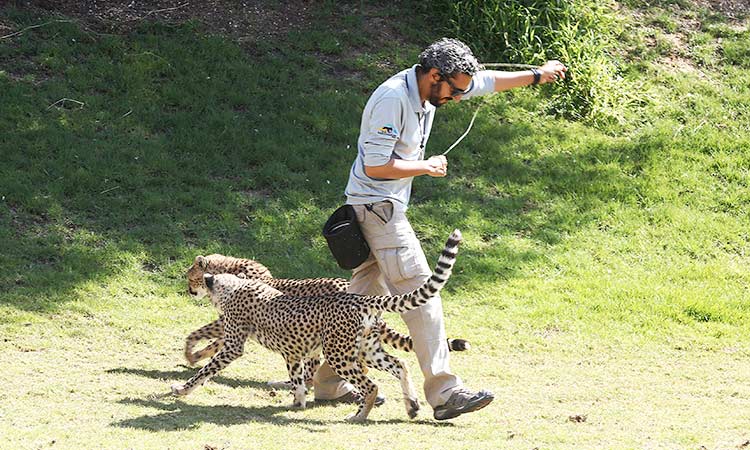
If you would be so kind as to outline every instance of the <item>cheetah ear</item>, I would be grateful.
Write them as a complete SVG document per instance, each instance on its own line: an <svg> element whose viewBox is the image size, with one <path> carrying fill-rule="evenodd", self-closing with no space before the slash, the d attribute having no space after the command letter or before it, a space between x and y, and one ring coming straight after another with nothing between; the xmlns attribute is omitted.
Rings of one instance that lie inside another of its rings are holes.
<svg viewBox="0 0 750 450"><path fill-rule="evenodd" d="M244 273L239 273L235 275L238 276L236 277L243 279L248 279L248 276Z"/></svg>
<svg viewBox="0 0 750 450"><path fill-rule="evenodd" d="M209 274L205 274L204 277L204 281L206 285L209 290L212 290L214 283L214 275Z"/></svg>
<svg viewBox="0 0 750 450"><path fill-rule="evenodd" d="M196 256L194 263L197 266L204 270L208 269L208 260L204 256L198 255L200 256Z"/></svg>

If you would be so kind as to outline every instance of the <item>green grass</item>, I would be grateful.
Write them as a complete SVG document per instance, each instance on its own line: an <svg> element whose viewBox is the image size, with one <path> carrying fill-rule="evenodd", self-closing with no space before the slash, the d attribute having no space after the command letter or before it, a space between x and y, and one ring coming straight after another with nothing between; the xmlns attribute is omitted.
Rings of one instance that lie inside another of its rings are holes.
<svg viewBox="0 0 750 450"><path fill-rule="evenodd" d="M621 72L622 114L617 121L586 124L547 115L547 91L526 89L498 95L482 110L470 135L451 153L449 177L416 179L410 216L432 262L452 228L461 228L466 240L443 298L449 335L470 339L473 351L451 356L452 369L471 387L492 389L498 398L486 409L445 424L433 421L428 407L415 422L404 415L397 382L381 373L372 374L389 399L365 427L342 422L354 408L342 406L290 410L291 395L266 389L265 380L285 378L282 358L248 342L245 357L184 400L162 396L173 382L186 380L194 371L183 366L182 343L188 332L217 317L207 301L194 302L185 293L184 272L196 254L221 253L258 259L280 277L347 276L331 259L319 231L328 214L339 204L354 154L361 110L371 90L393 72L411 64L423 45L438 36L414 31L416 18L397 8L341 13L328 3L304 26L283 39L236 44L192 22L180 25L144 23L125 35L102 35L74 23L53 23L0 42L0 279L5 288L0 295L0 432L4 446L16 448L391 448L737 448L750 439L750 292L750 176L750 75L746 72L749 33L729 20L683 2L629 2L620 13L625 21L634 7L647 18L614 49ZM441 153L466 128L477 102L446 106L437 116L428 154ZM19 29L51 20L31 10L0 8L0 22ZM659 47L676 32L695 45L683 49ZM390 26L391 40L367 25L375 19ZM415 358L404 353L417 383L422 381ZM687 62L676 69L664 58L677 54ZM694 17L701 25L688 29L680 23ZM399 317L387 316L389 323L405 331Z"/></svg>

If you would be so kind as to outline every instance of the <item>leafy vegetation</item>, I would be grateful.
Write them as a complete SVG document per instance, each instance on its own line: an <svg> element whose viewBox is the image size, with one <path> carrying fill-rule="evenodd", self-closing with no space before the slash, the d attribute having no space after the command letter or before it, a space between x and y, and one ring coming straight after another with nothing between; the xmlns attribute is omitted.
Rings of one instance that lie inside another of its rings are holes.
<svg viewBox="0 0 750 450"><path fill-rule="evenodd" d="M619 75L617 66L611 57L610 50L621 31L621 21L612 13L611 4L592 0L536 0L526 1L504 0L463 0L432 2L424 8L444 12L447 32L472 43L481 60L539 64L551 59L565 61L572 69L568 83L561 87L547 87L552 93L549 109L553 113L576 119L587 118L597 120L617 118L623 101L622 90L618 88Z"/></svg>

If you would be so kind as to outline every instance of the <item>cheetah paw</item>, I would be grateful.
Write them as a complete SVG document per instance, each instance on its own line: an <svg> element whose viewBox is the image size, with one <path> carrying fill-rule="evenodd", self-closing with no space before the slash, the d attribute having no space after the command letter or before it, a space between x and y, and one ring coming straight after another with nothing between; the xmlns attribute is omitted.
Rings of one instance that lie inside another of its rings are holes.
<svg viewBox="0 0 750 450"><path fill-rule="evenodd" d="M179 384L175 384L171 386L171 388L172 394L176 396L183 396L187 395L188 392L184 385Z"/></svg>
<svg viewBox="0 0 750 450"><path fill-rule="evenodd" d="M407 410L407 414L410 419L414 419L418 414L418 412L420 409L420 405L418 400L414 399L409 399L408 401Z"/></svg>
<svg viewBox="0 0 750 450"><path fill-rule="evenodd" d="M362 416L358 414L353 414L355 415L348 416L346 419L347 422L352 423L363 423L367 420L367 416Z"/></svg>

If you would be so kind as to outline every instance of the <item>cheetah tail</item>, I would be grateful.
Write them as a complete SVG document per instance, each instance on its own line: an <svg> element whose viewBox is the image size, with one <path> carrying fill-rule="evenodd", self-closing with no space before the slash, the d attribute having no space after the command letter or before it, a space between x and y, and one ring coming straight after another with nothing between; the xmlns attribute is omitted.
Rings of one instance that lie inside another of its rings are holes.
<svg viewBox="0 0 750 450"><path fill-rule="evenodd" d="M397 349L408 352L413 351L413 341L411 336L403 334L392 328L383 322L382 323L381 342L385 343ZM446 340L449 351L456 351L458 352L467 351L471 348L469 341L458 338L447 338Z"/></svg>
<svg viewBox="0 0 750 450"><path fill-rule="evenodd" d="M458 251L458 246L462 239L461 230L455 229L447 241L445 247L440 256L436 267L431 277L418 289L410 293L398 296L389 296L377 297L379 303L378 307L386 311L401 313L414 309L426 303L434 297L444 286L451 274L453 266L455 262Z"/></svg>

